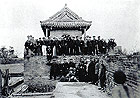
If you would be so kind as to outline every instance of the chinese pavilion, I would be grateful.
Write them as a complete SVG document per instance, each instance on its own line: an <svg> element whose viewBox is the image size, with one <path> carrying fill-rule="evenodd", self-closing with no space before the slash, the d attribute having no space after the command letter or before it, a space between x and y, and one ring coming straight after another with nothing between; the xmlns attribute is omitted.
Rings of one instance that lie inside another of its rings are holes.
<svg viewBox="0 0 140 98"><path fill-rule="evenodd" d="M84 20L68 8L66 4L64 7L65 8L63 8L47 20L43 21L40 21L41 25L43 31L45 36L48 37L60 37L65 34L67 34L73 36L82 36L84 33L84 37L86 35L86 31L90 28L92 21L86 21Z"/></svg>

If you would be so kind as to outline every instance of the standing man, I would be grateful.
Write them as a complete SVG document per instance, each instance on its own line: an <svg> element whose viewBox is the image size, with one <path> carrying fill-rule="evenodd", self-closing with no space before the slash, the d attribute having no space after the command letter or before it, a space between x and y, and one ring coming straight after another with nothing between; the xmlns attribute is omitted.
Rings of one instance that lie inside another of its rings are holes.
<svg viewBox="0 0 140 98"><path fill-rule="evenodd" d="M47 60L50 62L52 58L53 55L51 46L48 46L47 49Z"/></svg>
<svg viewBox="0 0 140 98"><path fill-rule="evenodd" d="M75 45L75 54L78 55L79 55L80 43L79 38L78 40L78 36L76 36Z"/></svg>
<svg viewBox="0 0 140 98"><path fill-rule="evenodd" d="M56 80L57 72L57 66L56 59L53 59L53 61L51 65L50 72L50 79L54 78L54 80Z"/></svg>
<svg viewBox="0 0 140 98"><path fill-rule="evenodd" d="M97 41L95 37L96 36L93 36L92 45L92 51L93 55L97 54Z"/></svg>
<svg viewBox="0 0 140 98"><path fill-rule="evenodd" d="M106 77L106 68L104 64L103 65L103 61L101 61L101 68L99 73L100 85L102 90L105 90L106 84L105 85Z"/></svg>
<svg viewBox="0 0 140 98"><path fill-rule="evenodd" d="M95 82L95 67L96 63L94 59L93 61L91 58L90 63L88 67L88 73L89 81L94 84L95 84L96 80Z"/></svg>
<svg viewBox="0 0 140 98"><path fill-rule="evenodd" d="M75 45L75 37L71 37L69 44L70 46L70 55L73 55L75 53L75 49L74 51L75 47L74 49Z"/></svg>
<svg viewBox="0 0 140 98"><path fill-rule="evenodd" d="M102 53L102 39L101 41L100 36L98 36L97 44L98 46L98 54L101 53Z"/></svg>
<svg viewBox="0 0 140 98"><path fill-rule="evenodd" d="M43 55L42 50L42 46L43 42L40 37L39 40L37 44L38 44L38 49L39 55L43 56L41 55Z"/></svg>
<svg viewBox="0 0 140 98"><path fill-rule="evenodd" d="M44 37L43 36L42 45L42 52L43 56L46 56L47 52L46 54L46 40L48 40Z"/></svg>
<svg viewBox="0 0 140 98"><path fill-rule="evenodd" d="M91 55L92 53L92 44L91 37L89 37L89 39L87 41L87 46L88 50L87 51L88 55Z"/></svg>
<svg viewBox="0 0 140 98"><path fill-rule="evenodd" d="M87 55L88 49L87 40L87 36L84 41L84 55Z"/></svg>
<svg viewBox="0 0 140 98"><path fill-rule="evenodd" d="M80 54L83 55L84 53L84 40L83 42L82 38L81 36L79 41L80 45L79 48L80 46Z"/></svg>
<svg viewBox="0 0 140 98"><path fill-rule="evenodd" d="M106 54L107 50L107 44L105 40L103 40L103 54Z"/></svg>

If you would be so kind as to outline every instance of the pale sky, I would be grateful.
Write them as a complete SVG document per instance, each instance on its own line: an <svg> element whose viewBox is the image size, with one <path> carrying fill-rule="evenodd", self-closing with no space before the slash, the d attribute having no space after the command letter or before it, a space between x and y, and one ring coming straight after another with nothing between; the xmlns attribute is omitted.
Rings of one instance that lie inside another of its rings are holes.
<svg viewBox="0 0 140 98"><path fill-rule="evenodd" d="M128 51L140 51L140 0L0 0L0 34L1 32L0 39L0 46L13 46L20 56L23 56L24 44L24 43L27 39L27 35L32 35L36 38L43 37L43 32L40 25L40 21L46 20L64 7L65 3L67 3L67 6L73 11L85 20L92 21L92 24L90 28L87 32L87 35L91 35L100 36L105 39L111 38L115 38L118 45L121 46Z"/></svg>

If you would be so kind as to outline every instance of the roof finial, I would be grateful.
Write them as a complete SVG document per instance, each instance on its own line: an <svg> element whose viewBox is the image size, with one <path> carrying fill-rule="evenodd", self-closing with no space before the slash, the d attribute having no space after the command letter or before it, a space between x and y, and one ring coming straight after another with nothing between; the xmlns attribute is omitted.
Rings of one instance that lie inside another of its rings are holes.
<svg viewBox="0 0 140 98"><path fill-rule="evenodd" d="M67 3L65 3L65 7L67 7Z"/></svg>

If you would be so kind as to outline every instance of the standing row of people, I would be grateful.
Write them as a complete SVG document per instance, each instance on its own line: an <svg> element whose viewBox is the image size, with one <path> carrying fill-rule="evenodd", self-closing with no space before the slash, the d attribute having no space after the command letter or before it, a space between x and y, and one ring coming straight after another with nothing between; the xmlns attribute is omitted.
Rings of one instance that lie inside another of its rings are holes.
<svg viewBox="0 0 140 98"><path fill-rule="evenodd" d="M29 48L31 52L35 54L33 55L45 55L51 53L49 54L53 54L55 51L55 54L60 55L89 55L102 54L106 54L106 52L107 52L114 49L114 48L117 44L115 43L114 39L109 39L109 41L107 42L103 39L99 38L101 37L99 35L97 40L95 36L94 35L92 40L90 36L89 38L89 36L84 39L86 40L82 40L82 37L77 36L75 37L68 36L64 36L58 39L59 38L54 38L52 39L48 38L48 39L44 37L41 39L42 38L37 39L33 39L35 38L31 36L28 36L28 38L26 42L25 43L25 48L28 54L29 50L28 52Z"/></svg>

